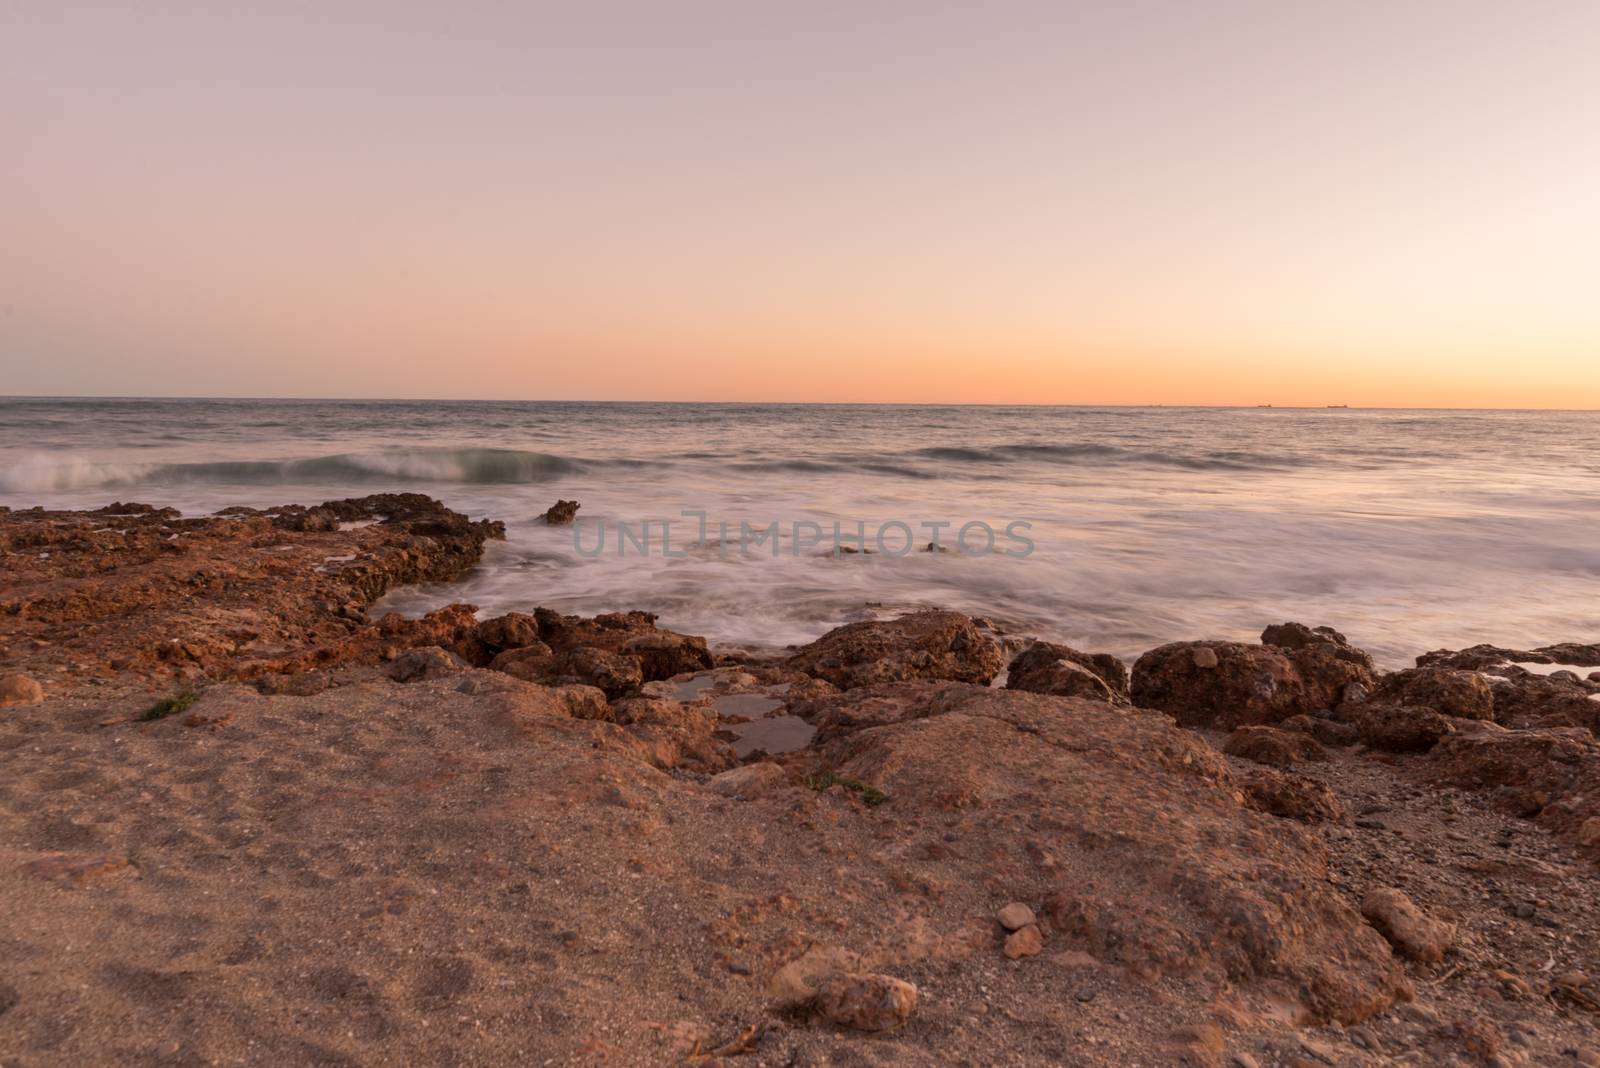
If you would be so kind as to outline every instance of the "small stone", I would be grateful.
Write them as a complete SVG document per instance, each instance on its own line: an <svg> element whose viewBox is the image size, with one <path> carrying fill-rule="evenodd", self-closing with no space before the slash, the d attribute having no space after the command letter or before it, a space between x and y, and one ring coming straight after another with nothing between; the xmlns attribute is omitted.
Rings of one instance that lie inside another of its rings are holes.
<svg viewBox="0 0 1600 1068"><path fill-rule="evenodd" d="M917 987L907 982L887 975L840 973L826 981L816 999L816 1008L824 1018L837 1025L863 1031L876 1032L889 1030L900 1025L914 1012L918 998Z"/></svg>
<svg viewBox="0 0 1600 1068"><path fill-rule="evenodd" d="M794 1008L814 999L828 980L835 975L849 971L857 965L857 956L842 947L814 945L779 969L767 983L767 994L776 1008L783 1009Z"/></svg>
<svg viewBox="0 0 1600 1068"><path fill-rule="evenodd" d="M0 676L0 708L39 704L44 700L44 692L42 686L35 680L25 675L12 673Z"/></svg>
<svg viewBox="0 0 1600 1068"><path fill-rule="evenodd" d="M1577 839L1580 846L1587 848L1600 847L1600 817L1589 817L1578 827Z"/></svg>
<svg viewBox="0 0 1600 1068"><path fill-rule="evenodd" d="M1029 906L1019 902L1013 902L1000 909L996 915L997 921L1008 931L1015 931L1037 922L1035 914Z"/></svg>
<svg viewBox="0 0 1600 1068"><path fill-rule="evenodd" d="M1197 668L1208 669L1216 668L1219 663L1218 654L1213 648L1201 646L1194 648L1192 655L1194 664Z"/></svg>
<svg viewBox="0 0 1600 1068"><path fill-rule="evenodd" d="M1235 1068L1260 1068L1259 1063L1255 1057L1247 1052L1237 1052L1232 1055L1232 1063Z"/></svg>
<svg viewBox="0 0 1600 1068"><path fill-rule="evenodd" d="M1092 1002L1096 996L1096 991L1086 988L1078 991L1075 995L1076 1000L1082 1003Z"/></svg>
<svg viewBox="0 0 1600 1068"><path fill-rule="evenodd" d="M1037 955L1042 949L1042 934L1037 924L1030 924L1015 931L1006 938L1003 951L1006 957L1013 960Z"/></svg>

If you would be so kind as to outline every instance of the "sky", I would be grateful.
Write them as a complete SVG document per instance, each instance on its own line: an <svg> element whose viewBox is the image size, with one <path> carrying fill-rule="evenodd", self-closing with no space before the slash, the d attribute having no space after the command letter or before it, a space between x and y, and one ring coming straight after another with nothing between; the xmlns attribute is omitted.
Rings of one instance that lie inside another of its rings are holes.
<svg viewBox="0 0 1600 1068"><path fill-rule="evenodd" d="M1600 5L1589 0L1390 2L761 2L149 3L6 0L0 25L0 394L1411 406L1600 408Z"/></svg>

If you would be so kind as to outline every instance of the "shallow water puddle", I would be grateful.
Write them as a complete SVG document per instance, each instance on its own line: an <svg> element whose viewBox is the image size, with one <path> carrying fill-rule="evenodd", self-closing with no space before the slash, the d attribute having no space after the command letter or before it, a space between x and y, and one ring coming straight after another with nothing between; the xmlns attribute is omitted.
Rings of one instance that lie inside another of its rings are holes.
<svg viewBox="0 0 1600 1068"><path fill-rule="evenodd" d="M713 698L711 704L718 716L726 718L735 716L753 719L761 717L783 705L783 700L762 694L748 693L718 695Z"/></svg>
<svg viewBox="0 0 1600 1068"><path fill-rule="evenodd" d="M716 683L716 678L714 674L706 673L696 675L684 681L667 683L672 689L669 695L672 699L685 702L694 700Z"/></svg>
<svg viewBox="0 0 1600 1068"><path fill-rule="evenodd" d="M726 725L722 728L734 735L733 747L737 756L742 759L759 750L771 755L789 752L803 748L810 743L817 729L799 717L785 715Z"/></svg>

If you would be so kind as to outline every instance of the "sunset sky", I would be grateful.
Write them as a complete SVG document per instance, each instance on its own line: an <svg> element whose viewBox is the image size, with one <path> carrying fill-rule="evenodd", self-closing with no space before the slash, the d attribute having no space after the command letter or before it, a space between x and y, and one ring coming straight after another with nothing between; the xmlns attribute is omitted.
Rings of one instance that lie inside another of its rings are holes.
<svg viewBox="0 0 1600 1068"><path fill-rule="evenodd" d="M9 0L0 22L0 394L206 395L1541 407L1600 408L1600 3L973 2L193 3Z"/></svg>

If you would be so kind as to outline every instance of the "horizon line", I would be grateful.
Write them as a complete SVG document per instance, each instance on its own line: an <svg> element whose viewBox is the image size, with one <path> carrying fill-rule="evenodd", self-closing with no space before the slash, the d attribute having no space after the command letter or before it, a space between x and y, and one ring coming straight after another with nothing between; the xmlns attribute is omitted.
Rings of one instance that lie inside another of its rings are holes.
<svg viewBox="0 0 1600 1068"><path fill-rule="evenodd" d="M1129 403L1062 402L1058 403L1021 402L823 401L560 398L493 398L489 397L214 395L54 394L0 394L0 401L251 401L267 403L298 402L344 403L545 404L812 407L1003 408L1148 409L1330 411L1419 411L1596 413L1600 408L1562 407L1502 407L1339 404L1316 405L1261 403L1209 404L1165 402Z"/></svg>

